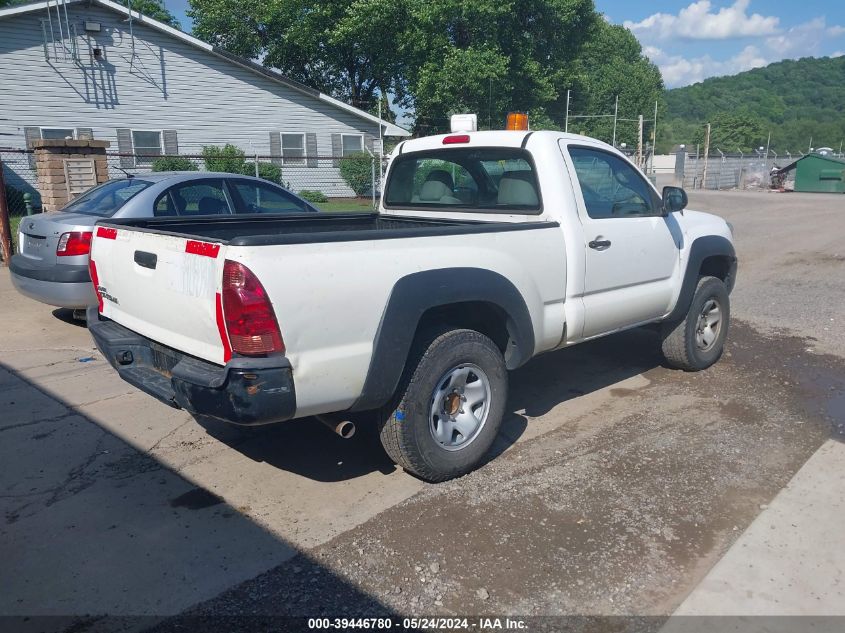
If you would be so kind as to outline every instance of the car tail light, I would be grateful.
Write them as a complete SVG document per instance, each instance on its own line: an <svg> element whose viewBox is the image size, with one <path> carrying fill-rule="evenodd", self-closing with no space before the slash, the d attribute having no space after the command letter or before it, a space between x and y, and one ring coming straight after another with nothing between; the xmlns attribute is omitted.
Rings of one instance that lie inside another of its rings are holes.
<svg viewBox="0 0 845 633"><path fill-rule="evenodd" d="M465 134L466 135L452 135L444 137L441 144L461 144L470 142L470 136Z"/></svg>
<svg viewBox="0 0 845 633"><path fill-rule="evenodd" d="M93 233L89 232L71 232L65 233L60 236L56 252L56 256L71 256L86 255L90 253L91 242Z"/></svg>
<svg viewBox="0 0 845 633"><path fill-rule="evenodd" d="M274 310L265 289L255 275L245 265L227 259L224 263L222 295L222 308L226 331L233 352L244 355L251 356L285 352L285 348Z"/></svg>

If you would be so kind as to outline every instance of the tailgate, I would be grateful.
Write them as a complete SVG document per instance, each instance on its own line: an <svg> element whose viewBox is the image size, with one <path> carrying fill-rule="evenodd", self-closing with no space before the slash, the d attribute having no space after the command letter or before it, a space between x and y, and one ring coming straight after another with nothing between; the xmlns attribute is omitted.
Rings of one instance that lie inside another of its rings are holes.
<svg viewBox="0 0 845 633"><path fill-rule="evenodd" d="M129 329L163 345L214 363L224 364L227 359L218 324L219 296L225 245L123 227L97 226L91 249L92 273L96 274L95 284L99 290L102 315Z"/></svg>

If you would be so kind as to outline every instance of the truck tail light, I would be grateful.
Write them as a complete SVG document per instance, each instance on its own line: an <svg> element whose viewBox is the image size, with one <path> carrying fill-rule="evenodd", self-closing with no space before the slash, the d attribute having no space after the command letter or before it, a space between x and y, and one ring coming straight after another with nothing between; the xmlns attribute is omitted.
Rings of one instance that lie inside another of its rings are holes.
<svg viewBox="0 0 845 633"><path fill-rule="evenodd" d="M470 142L470 136L467 134L463 134L461 135L452 135L444 137L441 144L461 144Z"/></svg>
<svg viewBox="0 0 845 633"><path fill-rule="evenodd" d="M224 263L222 293L222 312L231 350L236 353L249 356L265 355L271 353L284 353L285 348L277 320L270 300L263 286L250 269L238 262L227 260Z"/></svg>
<svg viewBox="0 0 845 633"><path fill-rule="evenodd" d="M93 232L71 232L65 233L60 236L56 252L56 256L71 256L86 255L90 253L91 243Z"/></svg>
<svg viewBox="0 0 845 633"><path fill-rule="evenodd" d="M101 314L103 311L103 299L99 289L99 282L96 265L93 259L89 259L88 266L89 272L98 302L98 310Z"/></svg>

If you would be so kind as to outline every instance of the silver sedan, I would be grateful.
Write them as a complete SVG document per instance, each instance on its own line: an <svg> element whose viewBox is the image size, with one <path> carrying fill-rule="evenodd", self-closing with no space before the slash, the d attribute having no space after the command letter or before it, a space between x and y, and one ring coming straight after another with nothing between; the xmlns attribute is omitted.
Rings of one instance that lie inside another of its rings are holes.
<svg viewBox="0 0 845 633"><path fill-rule="evenodd" d="M296 213L319 212L316 208L287 190L266 180L226 173L200 172L160 172L112 180L88 191L57 212L38 214L24 219L20 224L19 251L10 260L11 278L18 291L31 298L53 306L78 309L97 304L88 270L89 251L93 228L97 221L107 218L134 218L180 216L200 216L225 214Z"/></svg>

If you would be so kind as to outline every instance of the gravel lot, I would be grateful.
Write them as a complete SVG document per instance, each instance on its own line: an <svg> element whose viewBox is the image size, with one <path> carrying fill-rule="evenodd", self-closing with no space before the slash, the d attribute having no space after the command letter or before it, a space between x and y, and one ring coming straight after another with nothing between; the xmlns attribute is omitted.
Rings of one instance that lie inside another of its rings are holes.
<svg viewBox="0 0 845 633"><path fill-rule="evenodd" d="M55 319L45 307L25 302L26 319L11 319L12 303L21 304L0 275L0 310L12 324L0 337L0 406L14 414L0 425L0 505L6 518L0 526L0 559L14 562L0 568L0 614L72 614L74 631L138 627L140 621L116 623L97 615L184 615L158 624L160 630L184 632L224 614L228 630L278 629L278 621L261 616L513 614L524 615L668 615L825 439L845 432L845 336L839 322L845 313L845 205L839 196L734 192L692 193L690 207L720 213L735 225L740 262L727 355L709 371L691 375L661 367L655 333L641 329L539 357L512 375L510 404L496 458L478 471L446 485L430 486L390 467L365 432L346 443L305 421L239 439L225 429L202 429L188 415L164 408L117 380L91 349L83 329Z"/></svg>

